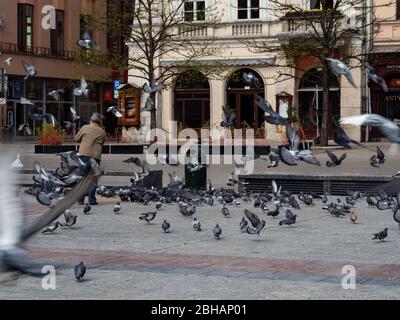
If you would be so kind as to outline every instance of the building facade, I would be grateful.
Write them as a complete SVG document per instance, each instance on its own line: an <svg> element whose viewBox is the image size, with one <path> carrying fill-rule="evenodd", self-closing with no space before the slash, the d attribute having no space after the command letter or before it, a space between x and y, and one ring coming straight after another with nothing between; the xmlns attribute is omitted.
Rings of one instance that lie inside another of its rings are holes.
<svg viewBox="0 0 400 320"><path fill-rule="evenodd" d="M248 40L260 41L282 37L300 37L305 31L301 21L294 19L281 19L285 13L278 14L272 10L268 10L268 0L232 0L219 2L218 7L223 13L218 27L199 26L198 28L188 28L187 37L202 39L214 38L216 45L222 46L219 55L204 58L205 63L218 62L224 65L224 70L216 77L198 76L196 82L187 84L185 72L198 72L188 70L177 76L173 84L160 93L157 102L158 126L168 133L171 129L170 122L177 121L179 127L196 129L205 128L219 128L223 113L222 106L227 106L236 111L237 127L254 129L257 137L265 137L270 143L281 142L285 135L283 128L267 124L262 121L261 111L256 103L256 94L264 96L283 117L293 110L297 113L306 138L315 140L320 123L317 109L322 111L322 84L313 77L320 72L318 63L312 57L303 57L294 61L301 71L288 70L293 76L284 81L276 81L277 71L274 65L275 56L258 53L248 47ZM344 116L361 114L360 91L350 85L344 77L331 77L330 102L329 110L330 119ZM242 72L251 72L259 78L261 89L257 91L241 79ZM213 0L193 0L188 8L196 14L196 8L208 7ZM320 1L302 1L305 9L311 10L320 8ZM351 71L358 88L361 83L361 68L353 68ZM166 65L176 63L174 55L160 57L160 63ZM350 127L346 130L355 139L359 140L361 136L359 128ZM139 87L144 85L131 71L129 81ZM149 127L148 112L142 112L142 127ZM349 45L360 46L361 41L355 40ZM332 120L328 129L332 138ZM131 44L129 49L135 51L135 46Z"/></svg>
<svg viewBox="0 0 400 320"><path fill-rule="evenodd" d="M95 111L103 112L108 105L116 104L112 85L113 75L110 69L99 65L79 63L77 57L79 49L77 42L83 31L88 31L97 43L97 48L102 53L107 53L109 40L106 32L96 29L91 23L95 16L105 16L106 0L19 0L17 1L0 1L0 15L2 23L0 27L0 66L7 75L6 110L5 126L11 126L14 136L26 135L25 131L18 131L20 124L28 124L34 133L41 124L29 117L29 113L51 113L61 124L65 121L71 120L70 106L74 106L84 121L88 119L91 113ZM89 92L88 96L75 97L72 93L74 87L78 86L82 75L89 84ZM49 4L55 8L55 28L46 26L46 8ZM25 79L26 72L22 65L22 60L36 67L37 71L37 76ZM48 95L51 90L64 89L64 93L59 101ZM35 105L24 105L20 103L21 97L31 100ZM7 64L4 60L12 58L11 64Z"/></svg>

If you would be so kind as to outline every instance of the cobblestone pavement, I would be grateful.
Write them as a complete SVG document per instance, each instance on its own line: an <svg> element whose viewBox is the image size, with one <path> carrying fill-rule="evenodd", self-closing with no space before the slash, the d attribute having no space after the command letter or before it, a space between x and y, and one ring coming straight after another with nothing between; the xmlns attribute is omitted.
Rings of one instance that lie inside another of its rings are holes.
<svg viewBox="0 0 400 320"><path fill-rule="evenodd" d="M57 266L56 290L44 290L41 286L42 279L23 276L16 280L1 282L0 299L398 299L400 295L400 231L392 216L391 211L380 211L367 207L363 200L358 202L354 210L359 216L358 224L353 224L346 218L336 218L321 209L321 203L296 210L298 221L294 226L278 226L279 218L268 217L258 209L243 204L239 207L229 206L232 218L223 217L220 205L199 207L194 216L201 221L204 231L200 232L193 231L191 225L192 218L183 217L177 210L176 205L164 205L153 222L148 224L138 219L139 213L154 210L154 203L147 206L130 203L122 203L122 212L118 215L112 214L112 207L116 199L99 199L100 205L93 207L90 215L84 215L80 206L75 206L72 210L78 214L77 226L70 229L60 228L50 235L36 235L27 245L32 255L44 263ZM267 221L260 237L241 233L238 225L243 215L243 208L248 208ZM343 276L342 267L346 265L353 265L356 271L356 290L344 290L341 285ZM26 224L46 210L32 197L23 196L26 206ZM74 280L73 266L83 260L88 269L84 282L79 283ZM390 228L387 242L371 241L372 234L386 227ZM223 230L223 237L219 242L213 238L212 229L217 222ZM165 218L171 223L172 233L163 233L160 226Z"/></svg>

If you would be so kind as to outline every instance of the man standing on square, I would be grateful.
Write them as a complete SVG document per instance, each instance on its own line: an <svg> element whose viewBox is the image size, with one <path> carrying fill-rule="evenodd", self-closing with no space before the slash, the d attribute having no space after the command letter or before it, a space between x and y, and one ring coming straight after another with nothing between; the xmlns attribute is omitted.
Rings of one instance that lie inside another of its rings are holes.
<svg viewBox="0 0 400 320"><path fill-rule="evenodd" d="M82 127L75 136L74 141L81 142L79 149L79 156L84 164L80 168L79 175L84 176L89 173L90 167L90 158L94 158L98 164L100 164L102 152L102 148L105 141L106 135L105 131L100 127L103 116L98 113L93 113L90 119L90 124ZM97 185L94 185L92 189L88 192L89 202L90 205L97 205L96 197L96 193ZM79 204L84 205L84 197L78 200Z"/></svg>

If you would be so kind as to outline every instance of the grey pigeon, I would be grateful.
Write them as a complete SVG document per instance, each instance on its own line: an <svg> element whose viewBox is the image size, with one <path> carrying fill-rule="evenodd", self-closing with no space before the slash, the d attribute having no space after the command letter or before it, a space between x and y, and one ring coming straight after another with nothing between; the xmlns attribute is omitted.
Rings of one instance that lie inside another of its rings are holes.
<svg viewBox="0 0 400 320"><path fill-rule="evenodd" d="M213 230L213 234L216 239L219 240L220 240L220 238L222 234L222 230L219 225L220 224L216 224L216 225Z"/></svg>
<svg viewBox="0 0 400 320"><path fill-rule="evenodd" d="M48 93L48 97L49 96L53 97L56 101L60 101L61 97L65 92L65 90L63 89L59 89L51 91Z"/></svg>
<svg viewBox="0 0 400 320"><path fill-rule="evenodd" d="M327 161L326 164L327 167L334 167L339 166L346 157L347 154L345 153L340 156L340 158L339 158L334 154L328 150L326 152L328 155L330 159L330 160Z"/></svg>
<svg viewBox="0 0 400 320"><path fill-rule="evenodd" d="M54 223L47 226L41 233L44 234L48 234L52 233L59 227L60 223L58 221Z"/></svg>
<svg viewBox="0 0 400 320"><path fill-rule="evenodd" d="M115 106L111 106L107 108L107 112L108 112L112 113L115 117L120 118L123 116L118 110L119 109Z"/></svg>
<svg viewBox="0 0 400 320"><path fill-rule="evenodd" d="M370 80L376 83L381 87L384 92L388 92L388 88L385 79L376 73L375 69L367 63L366 63L368 78Z"/></svg>
<svg viewBox="0 0 400 320"><path fill-rule="evenodd" d="M295 223L296 221L297 215L292 212L291 210L287 209L286 210L286 219L280 221L279 224L280 226L285 225L291 225Z"/></svg>
<svg viewBox="0 0 400 320"><path fill-rule="evenodd" d="M387 237L388 233L388 228L385 228L384 230L377 233L373 234L374 238L372 238L372 240L379 239L381 241L385 241L384 239Z"/></svg>
<svg viewBox="0 0 400 320"><path fill-rule="evenodd" d="M226 127L235 126L236 122L236 116L234 111L230 110L229 110L227 106L222 106L223 114L223 118L220 124L221 127Z"/></svg>
<svg viewBox="0 0 400 320"><path fill-rule="evenodd" d="M95 48L97 45L96 41L92 40L90 35L89 32L85 31L84 31L81 36L79 40L78 39L77 44L81 49L86 50L88 50L92 48Z"/></svg>
<svg viewBox="0 0 400 320"><path fill-rule="evenodd" d="M224 203L222 208L221 210L224 217L230 217L230 213L229 210L225 205L225 203Z"/></svg>
<svg viewBox="0 0 400 320"><path fill-rule="evenodd" d="M369 126L378 127L383 134L392 142L400 143L400 129L398 125L390 120L377 114L364 114L356 116L352 116L341 118L340 123L346 125Z"/></svg>
<svg viewBox="0 0 400 320"><path fill-rule="evenodd" d="M198 218L194 218L192 222L192 224L193 230L198 231L202 231L200 222L196 219Z"/></svg>
<svg viewBox="0 0 400 320"><path fill-rule="evenodd" d="M114 205L113 210L113 212L117 214L119 214L121 210L121 207L120 202L118 202Z"/></svg>
<svg viewBox="0 0 400 320"><path fill-rule="evenodd" d="M147 83L145 84L144 84L142 88L144 92L149 93L149 94L152 93L160 91L163 87L163 85L161 84L156 84L152 87Z"/></svg>
<svg viewBox="0 0 400 320"><path fill-rule="evenodd" d="M252 73L250 72L247 73L245 72L244 71L243 76L244 81L250 84L253 84L256 90L259 90L261 87L261 83L259 78Z"/></svg>
<svg viewBox="0 0 400 320"><path fill-rule="evenodd" d="M347 65L345 65L342 61L335 59L329 58L325 58L331 71L337 76L342 75L344 75L352 86L356 88L356 85L349 69Z"/></svg>
<svg viewBox="0 0 400 320"><path fill-rule="evenodd" d="M80 84L79 88L75 88L73 92L74 95L77 96L87 96L88 94L88 84L83 76L82 76L80 82ZM72 109L71 110L72 112Z"/></svg>
<svg viewBox="0 0 400 320"><path fill-rule="evenodd" d="M144 213L140 213L141 216L139 218L140 220L144 220L148 223L153 220L155 219L157 212L148 212Z"/></svg>
<svg viewBox="0 0 400 320"><path fill-rule="evenodd" d="M377 154L372 156L370 159L370 162L371 166L379 168L385 161L385 155L381 149L377 145Z"/></svg>
<svg viewBox="0 0 400 320"><path fill-rule="evenodd" d="M82 281L86 272L86 267L83 262L80 262L79 264L74 267L74 272L76 279L78 282Z"/></svg>
<svg viewBox="0 0 400 320"><path fill-rule="evenodd" d="M242 232L246 232L246 228L248 225L248 221L244 218L246 217L242 217L242 220L240 222L239 227L240 225L240 229Z"/></svg>
<svg viewBox="0 0 400 320"><path fill-rule="evenodd" d="M162 230L166 233L170 232L170 223L165 220L164 220L161 227L162 227Z"/></svg>
<svg viewBox="0 0 400 320"><path fill-rule="evenodd" d="M88 215L91 210L91 206L88 204L86 204L83 210L84 214Z"/></svg>
<svg viewBox="0 0 400 320"><path fill-rule="evenodd" d="M393 214L393 218L395 221L396 222L399 224L399 229L400 227L400 211L398 207L397 207Z"/></svg>
<svg viewBox="0 0 400 320"><path fill-rule="evenodd" d="M29 77L33 77L37 75L37 71L35 67L29 63L24 61L21 61L22 64L25 69L26 73L25 79L26 81Z"/></svg>
<svg viewBox="0 0 400 320"><path fill-rule="evenodd" d="M245 215L250 222L251 224L251 226L247 226L245 230L248 234L259 234L263 228L264 228L266 223L264 220L260 220L258 216L250 211L246 209L245 208L244 213Z"/></svg>

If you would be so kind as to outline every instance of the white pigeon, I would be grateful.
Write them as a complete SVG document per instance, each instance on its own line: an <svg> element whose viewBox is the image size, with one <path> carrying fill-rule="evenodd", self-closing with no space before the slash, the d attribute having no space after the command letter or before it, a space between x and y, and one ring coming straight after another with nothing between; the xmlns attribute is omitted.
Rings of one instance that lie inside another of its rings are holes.
<svg viewBox="0 0 400 320"><path fill-rule="evenodd" d="M37 75L37 71L35 67L32 65L24 61L21 61L22 64L26 71L26 73L25 80L26 80L30 77L36 76Z"/></svg>
<svg viewBox="0 0 400 320"><path fill-rule="evenodd" d="M116 106L111 106L107 108L107 112L111 112L115 117L120 118L122 117L122 115L118 110Z"/></svg>
<svg viewBox="0 0 400 320"><path fill-rule="evenodd" d="M81 79L80 86L79 88L75 88L73 92L74 95L77 96L85 95L86 97L88 94L88 84L82 75Z"/></svg>
<svg viewBox="0 0 400 320"><path fill-rule="evenodd" d="M34 104L31 100L24 98L26 97L21 97L20 100L20 104L25 105L34 105Z"/></svg>
<svg viewBox="0 0 400 320"><path fill-rule="evenodd" d="M65 91L64 89L59 89L51 91L48 94L48 95L53 97L56 101L60 101L61 95L62 95L66 92Z"/></svg>
<svg viewBox="0 0 400 320"><path fill-rule="evenodd" d="M11 65L12 61L12 57L8 57L8 58L3 61L8 65Z"/></svg>
<svg viewBox="0 0 400 320"><path fill-rule="evenodd" d="M16 159L11 165L12 168L16 168L18 169L23 168L23 165L21 161L20 160L20 154L17 154L17 158Z"/></svg>

